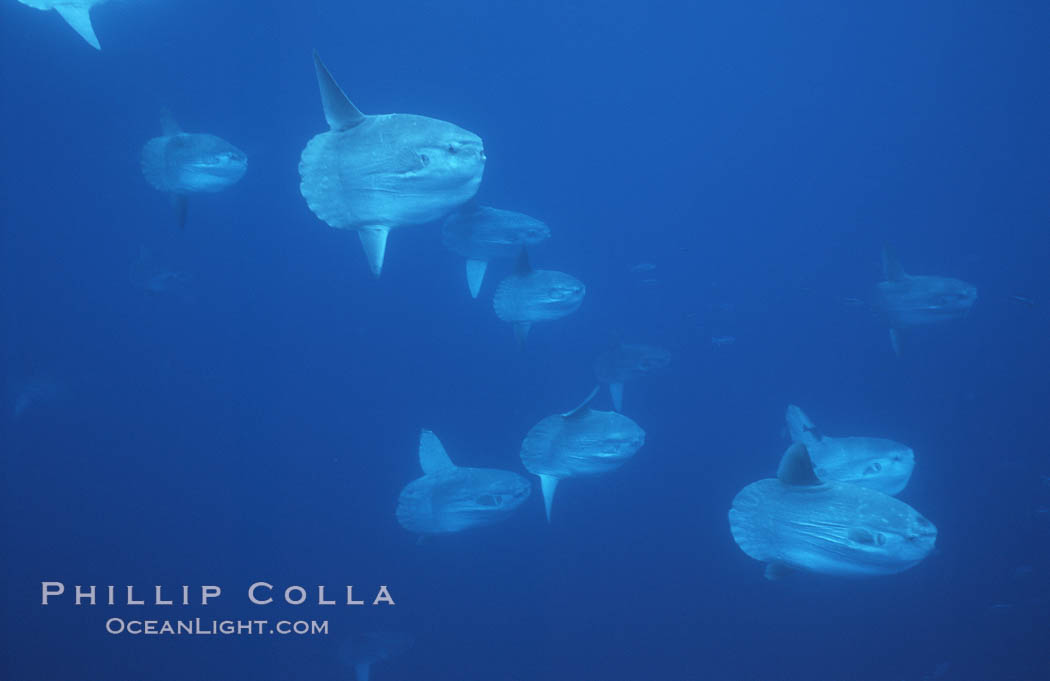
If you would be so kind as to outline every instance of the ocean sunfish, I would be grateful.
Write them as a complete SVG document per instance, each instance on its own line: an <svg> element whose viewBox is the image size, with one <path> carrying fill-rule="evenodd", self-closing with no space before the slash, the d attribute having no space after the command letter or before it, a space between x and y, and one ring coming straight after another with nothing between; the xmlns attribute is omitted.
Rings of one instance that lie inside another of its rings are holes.
<svg viewBox="0 0 1050 681"><path fill-rule="evenodd" d="M87 42L96 49L101 49L90 19L90 12L93 7L108 0L17 0L23 5L42 10L54 10Z"/></svg>
<svg viewBox="0 0 1050 681"><path fill-rule="evenodd" d="M29 410L43 404L60 400L68 396L68 389L63 383L46 376L35 376L23 381L9 383L7 389L10 405L10 413L12 420L18 420Z"/></svg>
<svg viewBox="0 0 1050 681"><path fill-rule="evenodd" d="M499 283L493 298L493 307L496 314L503 321L510 322L520 343L524 343L532 324L539 321L555 320L569 315L580 307L586 292L584 284L571 275L551 270L534 270L530 265L526 249L522 248L515 271Z"/></svg>
<svg viewBox="0 0 1050 681"><path fill-rule="evenodd" d="M914 452L910 447L888 439L868 437L831 437L822 434L799 407L791 405L787 408L786 419L792 441L804 444L809 452L817 476L821 480L856 484L891 495L899 494L907 485L915 465Z"/></svg>
<svg viewBox="0 0 1050 681"><path fill-rule="evenodd" d="M623 388L625 382L650 374L667 367L671 361L670 351L654 346L621 344L599 355L595 361L594 370L598 381L607 385L616 411L622 411Z"/></svg>
<svg viewBox="0 0 1050 681"><path fill-rule="evenodd" d="M438 438L430 430L422 430L418 455L425 476L408 483L400 494L396 511L397 520L406 530L423 535L457 532L470 528L494 524L503 521L529 497L532 487L527 479L515 472L493 469L458 467L452 462Z"/></svg>
<svg viewBox="0 0 1050 681"><path fill-rule="evenodd" d="M188 273L173 269L163 263L145 246L140 246L138 259L132 264L130 275L130 282L136 287L151 295L170 295L187 301L190 297L190 291L193 277Z"/></svg>
<svg viewBox="0 0 1050 681"><path fill-rule="evenodd" d="M370 681L371 665L402 655L410 649L414 642L414 637L407 633L387 631L359 633L351 637L340 647L339 654L341 661L355 670L356 681Z"/></svg>
<svg viewBox="0 0 1050 681"><path fill-rule="evenodd" d="M325 117L331 129L313 137L303 150L299 166L301 180L300 191L311 211L332 228L356 230L373 274L378 277L382 271L388 234L392 228L436 221L473 197L481 183L486 159L481 137L445 121L412 114L363 115L348 99L315 52L314 59Z"/></svg>
<svg viewBox="0 0 1050 681"><path fill-rule="evenodd" d="M549 227L541 221L521 213L483 206L470 202L448 216L443 223L442 232L444 245L449 249L466 258L466 272L468 287L473 298L477 298L489 261L504 258L512 258L517 255L522 247L534 245L551 237Z"/></svg>
<svg viewBox="0 0 1050 681"><path fill-rule="evenodd" d="M143 174L149 183L157 189L172 195L175 206L177 222L181 228L185 225L187 195L192 193L218 192L238 182L247 170L247 159L245 153L219 137L208 134L183 132L169 112L163 112L162 117L162 135L149 140L142 149L141 166Z"/></svg>
<svg viewBox="0 0 1050 681"><path fill-rule="evenodd" d="M560 480L569 477L597 475L615 470L624 465L645 443L645 431L631 419L616 412L598 411L589 406L599 390L597 386L577 409L566 413L549 416L543 419L528 432L521 446L520 456L526 469L540 478L546 514L549 523L554 494Z"/></svg>
<svg viewBox="0 0 1050 681"><path fill-rule="evenodd" d="M821 481L816 475L805 445L795 442L783 456L775 479L763 479L749 485L736 495L728 515L731 533L738 546L749 556L766 564L766 578L775 579L796 570L836 576L868 576L898 573L917 564L933 551L937 534L936 527L909 505L891 496L854 484Z"/></svg>
<svg viewBox="0 0 1050 681"><path fill-rule="evenodd" d="M905 273L899 262L887 248L883 249L883 267L885 280L876 285L876 305L890 327L890 338L895 354L900 354L899 331L903 329L931 324L963 317L967 315L977 300L977 287L955 278L923 275L910 275Z"/></svg>

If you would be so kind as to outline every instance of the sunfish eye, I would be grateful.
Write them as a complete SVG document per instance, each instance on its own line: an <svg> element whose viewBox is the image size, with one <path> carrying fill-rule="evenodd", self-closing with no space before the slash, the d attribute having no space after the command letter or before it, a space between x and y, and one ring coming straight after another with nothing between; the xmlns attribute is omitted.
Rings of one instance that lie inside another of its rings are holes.
<svg viewBox="0 0 1050 681"><path fill-rule="evenodd" d="M865 529L855 528L848 531L848 538L855 543L866 545L876 545L878 542L877 537L872 533ZM883 536L883 544L885 540Z"/></svg>
<svg viewBox="0 0 1050 681"><path fill-rule="evenodd" d="M448 152L451 154L456 154L457 150L454 145L450 144L449 144L448 148Z"/></svg>
<svg viewBox="0 0 1050 681"><path fill-rule="evenodd" d="M425 167L429 165L429 161L430 161L429 157L425 154L420 154L419 159L423 167Z"/></svg>
<svg viewBox="0 0 1050 681"><path fill-rule="evenodd" d="M880 532L875 534L876 545L882 546L886 544L886 536Z"/></svg>

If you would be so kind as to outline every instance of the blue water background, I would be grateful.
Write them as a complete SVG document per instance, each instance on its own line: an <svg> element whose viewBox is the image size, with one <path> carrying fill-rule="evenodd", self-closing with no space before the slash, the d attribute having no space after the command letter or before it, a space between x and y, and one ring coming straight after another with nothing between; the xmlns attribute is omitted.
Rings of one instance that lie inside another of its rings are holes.
<svg viewBox="0 0 1050 681"><path fill-rule="evenodd" d="M936 673L945 679L1040 679L1050 670L1050 465L1050 313L1048 5L1024 2L841 3L405 2L154 2L103 4L92 13L103 51L94 52L55 15L5 1L0 8L3 370L6 385L45 375L66 387L61 396L2 422L2 677L14 680L346 679L337 647L353 631L399 628L417 638L410 653L374 669L374 679L912 681ZM480 201L545 219L554 236L533 252L534 265L570 272L588 284L587 298L575 316L534 328L524 352L491 310L491 290L512 265L494 262L478 301L467 295L461 258L445 251L435 225L394 231L382 279L372 279L354 234L329 229L310 213L298 192L297 158L309 137L325 129L310 57L313 48L365 113L412 112L452 121L484 137L488 160ZM807 576L769 583L729 536L725 512L738 489L776 471L787 403L800 404L827 433L889 436L915 448L918 465L903 498L939 526L938 551L908 573L858 582ZM667 346L675 357L666 372L627 386L624 410L647 431L647 444L626 467L603 478L563 482L547 527L538 491L508 523L419 545L392 516L398 490L420 473L415 449L420 428L433 428L458 464L520 469L519 442L540 418L572 407L593 387L592 358L616 339ZM187 130L218 134L248 152L249 173L228 192L191 199L186 232L177 231L169 204L139 174L138 151L158 131L161 108L169 107ZM956 276L979 285L981 299L967 319L907 335L898 360L880 321L862 305L879 277L882 244L892 243L909 272ZM329 619L329 637L135 638L104 633L106 617ZM40 581L74 584L221 584L225 595L208 608L40 606ZM250 606L244 591L256 579L285 585L390 585L396 607ZM185 296L148 295L128 276L142 245L194 278Z"/></svg>

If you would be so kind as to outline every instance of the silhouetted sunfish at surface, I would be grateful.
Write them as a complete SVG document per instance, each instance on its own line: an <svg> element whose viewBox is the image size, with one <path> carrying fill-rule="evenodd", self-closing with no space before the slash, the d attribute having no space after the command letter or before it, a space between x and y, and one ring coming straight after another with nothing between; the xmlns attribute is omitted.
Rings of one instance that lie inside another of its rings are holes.
<svg viewBox="0 0 1050 681"><path fill-rule="evenodd" d="M612 471L622 466L644 445L645 432L636 422L618 413L594 410L589 406L599 390L596 386L580 406L569 412L546 417L531 429L522 443L520 455L526 469L540 478L548 523L555 491L560 480L568 477L596 475Z"/></svg>
<svg viewBox="0 0 1050 681"><path fill-rule="evenodd" d="M910 506L895 498L877 491L849 483L823 482L816 476L806 446L796 442L784 454L775 479L764 479L748 485L734 498L729 515L730 530L738 546L749 556L767 564L766 577L773 580L795 570L838 576L863 576L893 574L908 569L924 559L934 549L937 533L935 526Z"/></svg>
<svg viewBox="0 0 1050 681"><path fill-rule="evenodd" d="M594 368L597 379L608 386L615 411L622 411L624 383L667 367L671 360L670 352L662 348L653 346L621 344L599 355L595 362Z"/></svg>
<svg viewBox="0 0 1050 681"><path fill-rule="evenodd" d="M787 408L786 419L792 440L805 445L811 457L817 477L822 480L856 484L891 495L896 495L906 487L915 465L914 452L910 447L888 439L868 437L831 437L822 434L799 407L791 405Z"/></svg>
<svg viewBox="0 0 1050 681"><path fill-rule="evenodd" d="M92 46L97 49L101 49L100 44L95 34L89 13L93 7L103 3L108 0L17 0L23 5L42 10L49 10L54 9L79 35Z"/></svg>
<svg viewBox="0 0 1050 681"><path fill-rule="evenodd" d="M973 285L957 279L947 277L907 274L887 247L883 249L883 267L885 280L876 285L876 305L890 326L891 343L896 354L900 354L899 330L907 328L926 325L963 317L970 311L977 299L977 288Z"/></svg>
<svg viewBox="0 0 1050 681"><path fill-rule="evenodd" d="M449 249L466 258L466 276L471 296L476 298L480 290L489 261L502 258L512 258L517 255L522 247L534 245L549 238L550 231L547 225L541 221L520 213L483 206L470 202L448 216L443 223L443 243Z"/></svg>
<svg viewBox="0 0 1050 681"><path fill-rule="evenodd" d="M407 484L400 494L396 511L397 520L407 530L421 534L435 534L457 532L469 528L493 524L504 520L528 498L531 492L531 485L527 479L514 472L495 469L459 467L453 464L438 438L430 430L423 430L420 437L419 456L424 476Z"/></svg>
<svg viewBox="0 0 1050 681"><path fill-rule="evenodd" d="M330 129L312 138L302 152L299 168L301 180L300 191L311 211L331 227L357 231L373 274L379 276L382 270L388 234L393 228L438 220L474 196L481 182L486 158L481 137L445 121L411 114L364 115L348 99L315 52L314 59L324 112Z"/></svg>
<svg viewBox="0 0 1050 681"><path fill-rule="evenodd" d="M515 272L501 281L494 295L493 306L496 315L502 320L511 323L518 341L523 344L533 323L540 321L554 320L567 316L577 310L582 303L586 290L584 284L570 275L557 271L532 269L525 248L520 252Z"/></svg>
<svg viewBox="0 0 1050 681"><path fill-rule="evenodd" d="M164 111L161 118L162 136L151 139L144 145L141 156L141 169L147 181L157 189L170 194L174 200L177 220L180 227L185 226L188 194L221 191L238 182L247 170L247 159L245 153L219 137L208 134L183 132L169 112Z"/></svg>

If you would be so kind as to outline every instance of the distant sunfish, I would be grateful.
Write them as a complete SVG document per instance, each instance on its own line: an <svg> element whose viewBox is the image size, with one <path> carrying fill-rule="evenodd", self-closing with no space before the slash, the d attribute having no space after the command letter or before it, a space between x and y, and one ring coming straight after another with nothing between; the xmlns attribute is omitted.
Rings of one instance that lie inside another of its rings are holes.
<svg viewBox="0 0 1050 681"><path fill-rule="evenodd" d="M625 382L650 374L667 367L671 360L671 353L662 347L642 345L621 344L599 355L594 364L595 374L599 382L608 385L615 411L622 411L623 390Z"/></svg>
<svg viewBox="0 0 1050 681"><path fill-rule="evenodd" d="M822 434L799 407L790 404L785 415L792 440L805 445L813 462L815 473L821 480L856 484L891 495L899 494L906 486L914 468L914 452L910 447L888 439L867 437L831 437Z"/></svg>
<svg viewBox="0 0 1050 681"><path fill-rule="evenodd" d="M300 191L312 212L331 227L357 231L373 274L379 276L383 265L388 234L393 228L438 220L473 197L481 182L486 158L481 137L442 120L408 114L364 115L347 98L315 52L314 58L324 112L331 130L314 136L302 152L299 168L301 180Z"/></svg>
<svg viewBox="0 0 1050 681"><path fill-rule="evenodd" d="M93 28L90 17L90 9L108 0L17 0L23 5L42 10L49 10L53 9L60 14L65 21L86 41L96 49L100 49L100 45Z"/></svg>
<svg viewBox="0 0 1050 681"><path fill-rule="evenodd" d="M746 486L734 499L729 514L730 531L738 546L749 556L766 564L766 578L775 579L794 570L837 576L863 576L893 574L910 568L925 558L933 550L937 534L935 526L907 504L886 494L853 484L821 481L815 474L805 445L795 442L784 455L775 479L764 479Z"/></svg>
<svg viewBox="0 0 1050 681"><path fill-rule="evenodd" d="M398 522L407 530L421 534L436 534L456 532L475 527L494 524L504 520L530 496L531 486L527 479L516 473L504 470L460 467L454 465L436 436L430 430L423 430L420 437L419 456L424 476L407 484L400 494L396 511Z"/></svg>
<svg viewBox="0 0 1050 681"><path fill-rule="evenodd" d="M519 253L522 247L534 245L549 238L550 231L547 225L541 221L521 213L482 206L471 202L447 217L443 224L443 242L447 248L466 258L466 273L469 291L474 299L478 295L489 261L502 258L512 258Z"/></svg>
<svg viewBox="0 0 1050 681"><path fill-rule="evenodd" d="M639 425L629 418L618 413L594 410L589 406L598 391L597 386L579 407L569 412L546 417L531 429L522 443L520 456L526 469L540 478L548 523L553 499L559 480L569 477L596 475L616 470L629 460L644 444L645 432Z"/></svg>
<svg viewBox="0 0 1050 681"><path fill-rule="evenodd" d="M965 316L975 304L977 297L977 289L974 285L950 277L910 275L905 273L900 264L887 248L883 250L883 265L885 280L876 285L876 304L890 326L890 337L895 353L900 354L899 333L901 329L932 324Z"/></svg>
<svg viewBox="0 0 1050 681"><path fill-rule="evenodd" d="M26 411L40 404L54 401L65 396L66 388L60 383L49 378L43 377L34 377L23 382L8 385L8 391L11 396L11 415L14 420L21 418Z"/></svg>
<svg viewBox="0 0 1050 681"><path fill-rule="evenodd" d="M147 181L158 190L171 194L175 201L176 215L179 226L184 226L186 215L186 198L189 193L218 192L238 182L247 170L247 159L245 153L215 135L183 132L169 112L162 114L162 136L150 139L143 148L141 156L141 169Z"/></svg>
<svg viewBox="0 0 1050 681"><path fill-rule="evenodd" d="M539 321L555 320L569 315L580 307L586 292L584 284L570 275L557 271L532 269L525 248L520 253L515 272L501 281L494 295L493 304L496 315L502 320L511 323L519 342L523 343L532 324Z"/></svg>
<svg viewBox="0 0 1050 681"><path fill-rule="evenodd" d="M370 667L375 663L385 661L404 654L414 644L414 637L407 633L386 631L361 633L353 636L340 647L339 655L344 664L354 668L356 681L370 681Z"/></svg>

